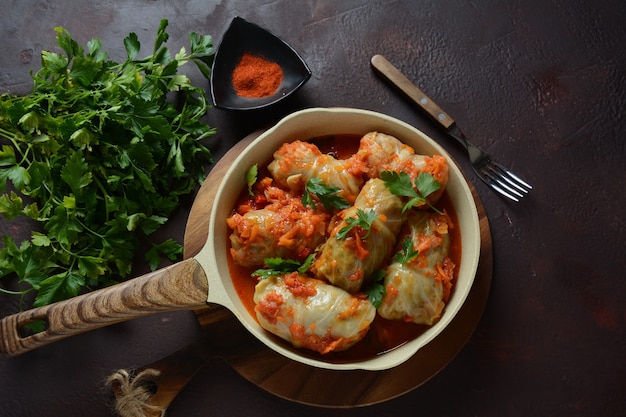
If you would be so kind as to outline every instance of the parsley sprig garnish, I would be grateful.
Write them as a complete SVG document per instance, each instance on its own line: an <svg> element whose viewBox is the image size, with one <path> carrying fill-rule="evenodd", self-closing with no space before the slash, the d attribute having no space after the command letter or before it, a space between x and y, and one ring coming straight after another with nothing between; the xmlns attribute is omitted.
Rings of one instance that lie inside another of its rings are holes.
<svg viewBox="0 0 626 417"><path fill-rule="evenodd" d="M304 193L302 197L302 202L305 207L310 207L315 209L315 205L313 196L316 196L326 209L330 211L334 209L342 210L350 207L351 205L345 198L338 194L342 190L338 187L325 184L321 178L313 177L306 183Z"/></svg>
<svg viewBox="0 0 626 417"><path fill-rule="evenodd" d="M409 198L409 201L403 206L402 213L417 205L426 204L438 213L442 215L441 211L434 207L427 199L428 196L440 188L439 182L429 173L422 172L415 180L413 184L409 175L404 172L384 171L379 175L391 193L396 195Z"/></svg>
<svg viewBox="0 0 626 417"><path fill-rule="evenodd" d="M341 240L345 238L351 230L357 227L365 231L364 235L359 237L363 239L367 239L371 230L371 226L378 216L374 210L370 210L366 211L359 208L357 211L357 217L349 217L343 220L348 224L340 229L336 235L335 235L337 239Z"/></svg>
<svg viewBox="0 0 626 417"><path fill-rule="evenodd" d="M21 294L36 291L34 306L41 306L110 284L129 274L141 242L149 242L149 236L165 223L183 195L191 193L205 176L208 163L212 162L210 151L200 141L215 135L215 130L202 121L210 105L203 87L192 85L190 79L178 71L185 63L194 62L205 77L209 77L214 54L211 36L190 34L190 49L182 48L172 55L166 46L168 21L164 19L159 26L151 55L139 58L140 44L137 34L131 33L123 41L127 56L123 62L110 61L99 39L91 39L84 49L64 28L56 28L56 40L62 52L42 51L42 68L33 75L34 84L32 93L22 97L3 94L0 98L0 136L9 142L0 151L0 211L8 221L21 215L40 223L41 228L22 243L16 243L11 236L3 236L3 247L0 251L0 277L15 274L20 282ZM182 245L171 239L152 245L145 257L151 269L157 269L163 255L175 260L182 252ZM7 182L11 182L16 192L5 193ZM171 94L180 94L179 100L172 100Z"/></svg>
<svg viewBox="0 0 626 417"><path fill-rule="evenodd" d="M376 270L370 277L370 283L364 291L365 295L368 297L369 301L373 304L375 308L379 308L381 304L386 291L384 284L385 270Z"/></svg>
<svg viewBox="0 0 626 417"><path fill-rule="evenodd" d="M400 251L396 253L394 257L394 261L403 264L405 264L409 262L419 255L419 251L414 249L413 242L409 236L406 236L402 242Z"/></svg>
<svg viewBox="0 0 626 417"><path fill-rule="evenodd" d="M282 275L298 271L296 272L303 274L307 271L315 260L315 256L311 254L302 262L293 259L273 258L268 258L264 259L265 268L259 269L252 272L252 276L257 276L264 279L269 277Z"/></svg>

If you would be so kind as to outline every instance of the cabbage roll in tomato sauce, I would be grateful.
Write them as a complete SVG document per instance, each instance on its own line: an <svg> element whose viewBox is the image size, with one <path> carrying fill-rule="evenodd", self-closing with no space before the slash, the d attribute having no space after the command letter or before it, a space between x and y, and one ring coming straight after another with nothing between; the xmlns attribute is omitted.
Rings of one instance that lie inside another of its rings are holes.
<svg viewBox="0 0 626 417"><path fill-rule="evenodd" d="M265 258L277 257L287 259L293 259L302 261L326 240L330 214L323 210L316 210L303 205L299 196L295 196L277 187L271 185L271 179L267 178L260 182L259 188L255 192L264 194L261 199L268 202L262 207L256 209L245 204L240 205L235 213L227 219L227 225L232 231L230 237L231 246L230 253L233 259L237 264L248 267L263 266Z"/></svg>
<svg viewBox="0 0 626 417"><path fill-rule="evenodd" d="M255 310L258 321L263 328L289 342L297 348L306 348L324 354L335 351L341 351L349 348L362 339L367 333L376 313L375 309L365 296L354 296L343 290L317 279L306 277L295 273L261 279L256 286L254 296Z"/></svg>
<svg viewBox="0 0 626 417"><path fill-rule="evenodd" d="M413 245L413 250L418 250L418 255L406 262L395 261L388 266L384 280L385 293L378 311L380 316L387 319L396 319L421 324L432 325L440 316L448 299L450 294L455 266L448 257L450 241L448 230L452 227L448 216L435 213L413 210L407 219L408 235Z"/></svg>
<svg viewBox="0 0 626 417"><path fill-rule="evenodd" d="M325 185L337 187L341 190L338 194L350 202L353 203L364 181L363 176L364 167L360 159L352 158L344 160L335 159L332 155L322 153L316 145L301 141L296 141L283 144L274 154L274 160L269 164L268 169L277 183L294 191L302 192L307 182L314 177L320 178Z"/></svg>
<svg viewBox="0 0 626 417"><path fill-rule="evenodd" d="M428 196L428 201L432 204L438 201L447 186L448 178L448 167L446 158L440 155L428 156L416 154L413 148L403 143L393 136L376 132L370 132L361 138L359 149L354 159L359 159L368 167L367 176L372 177L378 177L382 171L393 171L407 173L413 181L422 173L429 173L440 183L440 189Z"/></svg>
<svg viewBox="0 0 626 417"><path fill-rule="evenodd" d="M340 221L334 226L327 241L323 244L320 254L312 266L312 270L317 278L324 279L349 292L354 293L360 290L363 283L367 281L370 275L379 268L392 252L405 217L402 213L403 204L401 198L391 193L381 179L376 178L366 181L353 206L343 211L338 214ZM358 217L359 209L364 213L374 212L376 218L371 224L370 230L366 231L360 226L352 227L345 237L337 237L343 228L348 226L346 219L353 219Z"/></svg>

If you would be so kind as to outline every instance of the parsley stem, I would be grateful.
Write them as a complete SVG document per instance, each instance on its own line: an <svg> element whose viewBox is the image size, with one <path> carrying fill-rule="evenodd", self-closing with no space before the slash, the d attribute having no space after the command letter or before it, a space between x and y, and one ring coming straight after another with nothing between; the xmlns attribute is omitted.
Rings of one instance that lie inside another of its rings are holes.
<svg viewBox="0 0 626 417"><path fill-rule="evenodd" d="M27 148L24 152L19 144L19 138L17 134L1 127L0 128L0 135L9 140L12 144L15 151L18 152L21 158L20 162L16 162L16 166L30 165L33 162L27 159L28 154L32 148L31 143L27 144ZM28 164L23 163L27 160Z"/></svg>
<svg viewBox="0 0 626 417"><path fill-rule="evenodd" d="M31 144L28 144L26 151L22 151L22 150L19 146L15 146L16 150L20 153L22 160L16 163L17 166L25 166L23 165L29 166L33 163L32 162L28 157L28 153L29 154L33 147Z"/></svg>
<svg viewBox="0 0 626 417"><path fill-rule="evenodd" d="M0 127L0 135L9 140L12 144L14 148L22 157L23 162L25 158L25 154L23 153L21 148L18 143L18 137L16 133L12 132ZM17 164L15 165L19 165L21 164Z"/></svg>
<svg viewBox="0 0 626 417"><path fill-rule="evenodd" d="M100 190L101 191L105 209L105 222L108 222L110 219L110 215L108 201L110 197L105 188L98 177L94 175L93 180L94 182Z"/></svg>
<svg viewBox="0 0 626 417"><path fill-rule="evenodd" d="M100 239L105 239L105 236L93 230L86 224L80 220L81 219L75 218L76 222L82 226L86 231L99 238ZM74 256L74 253L68 251L68 252L73 254Z"/></svg>
<svg viewBox="0 0 626 417"><path fill-rule="evenodd" d="M13 291L5 289L1 287L0 288L0 293L3 293L13 295L21 295L22 293L22 291Z"/></svg>
<svg viewBox="0 0 626 417"><path fill-rule="evenodd" d="M0 128L0 135L1 135L15 144L16 137L15 133L12 132L1 127Z"/></svg>
<svg viewBox="0 0 626 417"><path fill-rule="evenodd" d="M44 205L46 207L51 200L55 205L62 205L62 200L56 197L55 196L53 190L52 190L47 182L43 182L42 185L46 190L47 192L48 190L49 196L48 200Z"/></svg>

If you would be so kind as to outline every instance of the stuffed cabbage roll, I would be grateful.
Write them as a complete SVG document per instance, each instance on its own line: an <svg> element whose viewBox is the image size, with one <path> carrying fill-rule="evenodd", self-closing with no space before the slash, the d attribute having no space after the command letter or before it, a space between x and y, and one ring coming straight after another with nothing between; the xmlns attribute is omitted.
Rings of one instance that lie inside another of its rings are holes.
<svg viewBox="0 0 626 417"><path fill-rule="evenodd" d="M362 177L364 167L359 159L351 158L344 160L337 160L332 156L321 152L318 147L311 143L300 141L296 141L284 144L274 153L274 160L269 164L268 169L277 183L292 190L302 192L307 182L314 177L320 178L326 185L336 187L341 190L338 194L350 202L353 203L364 181Z"/></svg>
<svg viewBox="0 0 626 417"><path fill-rule="evenodd" d="M260 280L255 289L254 299L256 316L261 326L268 331L288 341L297 348L303 347L324 354L335 351L341 351L349 348L362 339L367 333L376 313L374 306L364 296L358 297L317 279L302 276L295 272L281 276L274 276Z"/></svg>
<svg viewBox="0 0 626 417"><path fill-rule="evenodd" d="M412 245L412 251L417 251L417 256L402 260L397 260L387 267L384 283L386 292L378 309L380 316L387 319L397 319L420 324L432 325L440 316L449 297L452 284L453 275L455 266L448 257L450 241L448 230L452 226L447 216L438 214L413 210L407 221L409 232L408 236ZM406 256L406 248L400 254Z"/></svg>
<svg viewBox="0 0 626 417"><path fill-rule="evenodd" d="M424 172L429 173L440 183L440 189L428 196L428 201L432 204L436 203L446 188L448 180L448 167L446 158L440 155L428 156L416 154L414 150L391 135L375 132L371 132L362 137L358 151L356 155L368 168L367 175L372 178L377 177L384 171L406 172L413 180Z"/></svg>
<svg viewBox="0 0 626 417"><path fill-rule="evenodd" d="M230 237L231 246L230 253L235 262L243 266L262 266L265 258L277 257L302 261L326 240L330 214L323 210L315 210L302 204L301 198L292 195L279 188L267 185L272 181L268 179L260 182L264 198L268 203L261 208L256 209L245 205L240 206L235 214L227 219L227 225L232 231Z"/></svg>
<svg viewBox="0 0 626 417"><path fill-rule="evenodd" d="M379 268L393 250L405 216L401 213L403 204L401 198L391 193L387 188L382 180L376 178L366 181L353 206L338 214L341 220L334 226L326 243L322 246L320 254L313 265L312 270L318 278L327 280L333 284L351 293L359 291L363 283L367 281L372 273ZM373 219L368 230L358 223L344 236L340 235L343 229L349 226L349 221L353 221L361 215L373 215Z"/></svg>

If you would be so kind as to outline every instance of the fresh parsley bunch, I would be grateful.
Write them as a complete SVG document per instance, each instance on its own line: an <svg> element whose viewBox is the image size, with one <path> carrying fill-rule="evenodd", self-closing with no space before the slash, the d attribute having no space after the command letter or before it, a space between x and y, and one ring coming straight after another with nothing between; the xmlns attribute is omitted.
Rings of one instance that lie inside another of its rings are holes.
<svg viewBox="0 0 626 417"><path fill-rule="evenodd" d="M90 40L84 50L64 28L56 28L56 40L63 53L42 51L42 68L33 75L35 89L25 97L0 96L0 136L6 140L0 151L0 211L8 221L22 215L38 222L42 228L33 232L30 239L17 244L11 236L3 236L3 247L0 251L0 277L16 274L20 282L20 294L36 291L34 306L41 306L106 285L130 274L133 260L140 243L167 221L168 217L179 204L179 198L193 191L206 174L206 166L212 161L210 152L200 141L215 134L215 130L201 120L209 107L205 91L191 84L187 76L178 73L179 67L193 60L205 77L209 77L214 52L211 36L190 34L191 50L183 48L173 56L164 44L168 39L167 20L162 20L157 32L152 55L139 59L140 42L133 32L123 40L128 57L120 63L109 60L99 39ZM150 268L157 269L162 255L175 260L182 252L181 245L171 239L152 246L145 256ZM16 191L6 192L9 181Z"/></svg>

